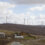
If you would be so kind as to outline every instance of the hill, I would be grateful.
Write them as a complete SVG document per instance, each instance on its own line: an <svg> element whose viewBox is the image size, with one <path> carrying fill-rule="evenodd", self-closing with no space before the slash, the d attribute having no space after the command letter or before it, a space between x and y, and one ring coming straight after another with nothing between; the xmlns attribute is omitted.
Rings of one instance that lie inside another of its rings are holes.
<svg viewBox="0 0 45 45"><path fill-rule="evenodd" d="M37 25L36 26L34 25L35 26L30 25L26 25L14 24L0 24L0 30L6 30L15 31L19 31L26 32L37 35L45 35L45 26Z"/></svg>

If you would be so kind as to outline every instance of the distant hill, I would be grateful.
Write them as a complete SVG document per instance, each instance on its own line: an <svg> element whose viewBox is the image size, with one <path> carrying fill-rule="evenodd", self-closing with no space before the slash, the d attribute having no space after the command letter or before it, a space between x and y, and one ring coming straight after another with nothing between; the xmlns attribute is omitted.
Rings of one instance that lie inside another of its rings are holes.
<svg viewBox="0 0 45 45"><path fill-rule="evenodd" d="M34 26L30 25L26 25L14 24L10 24L6 23L8 24L0 24L0 30L6 30L15 31L19 31L26 32L38 35L45 35L45 26L38 25Z"/></svg>

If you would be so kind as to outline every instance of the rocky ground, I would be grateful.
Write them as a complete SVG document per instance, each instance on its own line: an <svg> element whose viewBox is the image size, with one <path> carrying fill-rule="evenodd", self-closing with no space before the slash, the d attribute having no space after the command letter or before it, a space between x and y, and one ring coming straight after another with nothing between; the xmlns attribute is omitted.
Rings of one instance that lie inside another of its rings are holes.
<svg viewBox="0 0 45 45"><path fill-rule="evenodd" d="M43 37L40 37L36 39L16 39L7 45L45 45L45 36L41 36Z"/></svg>

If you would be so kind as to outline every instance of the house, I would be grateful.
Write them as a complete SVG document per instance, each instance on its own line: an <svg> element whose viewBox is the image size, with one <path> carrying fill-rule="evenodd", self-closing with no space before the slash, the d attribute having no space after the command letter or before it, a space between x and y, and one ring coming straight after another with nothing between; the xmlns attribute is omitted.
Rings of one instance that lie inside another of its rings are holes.
<svg viewBox="0 0 45 45"><path fill-rule="evenodd" d="M25 37L19 34L21 33L15 33L14 36L14 38L23 38Z"/></svg>
<svg viewBox="0 0 45 45"><path fill-rule="evenodd" d="M5 33L4 32L0 32L0 38L5 38Z"/></svg>
<svg viewBox="0 0 45 45"><path fill-rule="evenodd" d="M6 37L7 39L11 39L12 38L11 35L7 34L6 33Z"/></svg>

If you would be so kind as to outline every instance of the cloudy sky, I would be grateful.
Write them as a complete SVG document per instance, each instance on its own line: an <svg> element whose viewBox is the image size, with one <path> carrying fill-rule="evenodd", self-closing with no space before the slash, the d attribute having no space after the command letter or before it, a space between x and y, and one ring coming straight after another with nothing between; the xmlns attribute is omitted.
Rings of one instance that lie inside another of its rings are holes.
<svg viewBox="0 0 45 45"><path fill-rule="evenodd" d="M40 0L35 1L37 0L32 1L34 0L0 0L0 24L5 23L6 23L6 19L7 20L7 23L22 24L31 25L45 25L45 1L43 0L44 1ZM6 18L6 17L7 17L8 18Z"/></svg>

